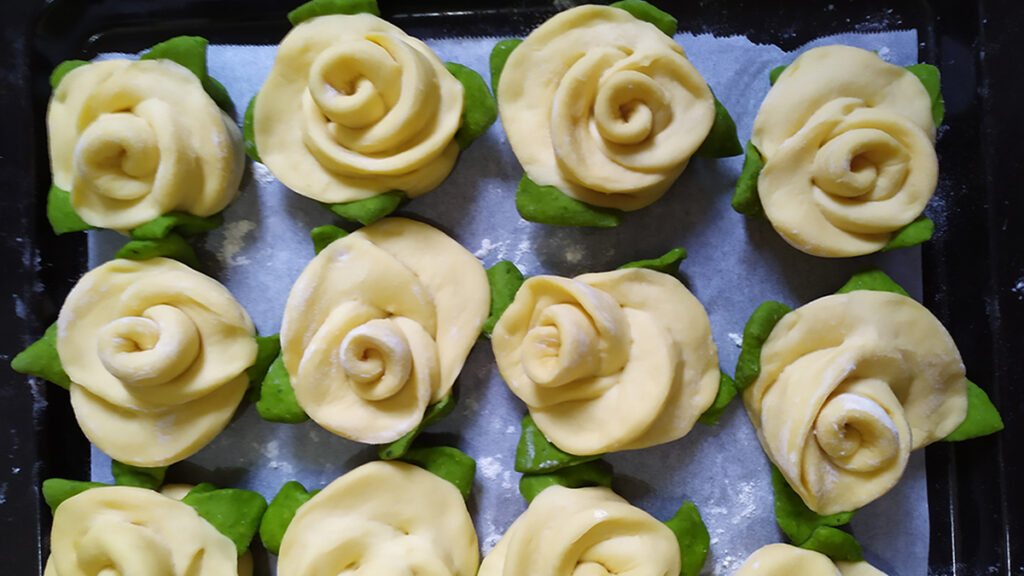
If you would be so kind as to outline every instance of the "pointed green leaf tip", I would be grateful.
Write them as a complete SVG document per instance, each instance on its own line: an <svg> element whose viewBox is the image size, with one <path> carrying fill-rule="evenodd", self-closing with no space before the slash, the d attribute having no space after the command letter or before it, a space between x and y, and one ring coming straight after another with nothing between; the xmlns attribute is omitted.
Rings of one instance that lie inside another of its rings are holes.
<svg viewBox="0 0 1024 576"><path fill-rule="evenodd" d="M745 158L741 173L737 181L731 203L732 208L737 212L747 216L758 217L764 215L763 207L759 197L757 184L760 173L765 166L758 149L749 141L745 150Z"/></svg>
<svg viewBox="0 0 1024 576"><path fill-rule="evenodd" d="M194 269L199 270L200 266L198 259L194 250L182 236L171 232L166 237L152 240L133 240L128 242L116 253L114 257L135 260L146 260L158 257L164 257L174 259Z"/></svg>
<svg viewBox="0 0 1024 576"><path fill-rule="evenodd" d="M208 75L206 58L208 43L207 39L197 36L178 36L155 45L149 50L140 56L140 60L164 59L173 61L190 70L200 81L204 90L223 111L233 112L234 106L224 86Z"/></svg>
<svg viewBox="0 0 1024 576"><path fill-rule="evenodd" d="M472 458L455 448L447 446L439 446L435 447L425 447L410 449L400 460L419 466L453 484L460 492L464 498L468 498L475 475L476 463Z"/></svg>
<svg viewBox="0 0 1024 576"><path fill-rule="evenodd" d="M243 116L243 140L247 156L253 161L263 163L258 152L255 140L254 121L254 109L256 96L250 99Z"/></svg>
<svg viewBox="0 0 1024 576"><path fill-rule="evenodd" d="M695 153L696 157L711 158L723 158L736 156L744 153L744 148L740 142L738 137L735 123L728 111L720 101L713 95L716 114L712 127L708 135Z"/></svg>
<svg viewBox="0 0 1024 576"><path fill-rule="evenodd" d="M489 282L491 294L491 302L490 313L483 326L482 331L485 336L490 337L496 324L506 309L514 300L516 293L525 281L524 276L512 262L506 261L500 261L486 271Z"/></svg>
<svg viewBox="0 0 1024 576"><path fill-rule="evenodd" d="M516 190L516 209L525 220L538 223L561 226L578 226L607 228L619 226L622 212L617 210L593 206L570 197L553 186L539 186L524 175Z"/></svg>
<svg viewBox="0 0 1024 576"><path fill-rule="evenodd" d="M93 228L78 216L71 203L69 192L60 188L55 185L51 185L47 197L47 218L55 234L60 235L67 233L88 230Z"/></svg>
<svg viewBox="0 0 1024 576"><path fill-rule="evenodd" d="M262 516L267 507L266 501L260 494L246 490L236 489L210 489L210 486L201 484L189 492L181 501L192 507L203 518L231 540L235 545L238 555L244 554L248 548L259 527Z"/></svg>
<svg viewBox="0 0 1024 576"><path fill-rule="evenodd" d="M513 50L520 45L524 41L521 39L508 39L497 42L493 49L489 57L489 62L491 81L491 89L493 94L497 97L500 77L506 63Z"/></svg>
<svg viewBox="0 0 1024 576"><path fill-rule="evenodd" d="M758 378L760 371L760 354L765 341L777 323L783 316L792 310L784 304L773 301L768 301L761 304L753 313L745 326L744 330L742 346L735 371L735 384L738 390L743 390Z"/></svg>
<svg viewBox="0 0 1024 576"><path fill-rule="evenodd" d="M675 534L681 554L681 567L680 576L697 576L705 564L710 545L710 536L697 508L692 502L685 502L671 519L663 523Z"/></svg>
<svg viewBox="0 0 1024 576"><path fill-rule="evenodd" d="M43 481L42 486L42 492L44 499L51 510L51 514L55 512L58 506L64 501L89 489L106 486L105 484L94 482L90 482L71 480L59 478L51 478Z"/></svg>
<svg viewBox="0 0 1024 576"><path fill-rule="evenodd" d="M70 388L70 380L63 368L56 347L57 324L53 322L46 330L42 338L33 343L17 355L11 362L11 366L14 371L44 379L66 389Z"/></svg>
<svg viewBox="0 0 1024 576"><path fill-rule="evenodd" d="M941 80L940 73L937 67L929 64L915 64L904 67L919 79L924 86L930 98L932 105L932 113L933 119L936 129L941 126L944 118L945 109L943 97L941 93Z"/></svg>
<svg viewBox="0 0 1024 576"><path fill-rule="evenodd" d="M697 420L706 425L715 425L733 398L737 395L738 391L736 383L730 376L721 371L719 390L713 403Z"/></svg>
<svg viewBox="0 0 1024 576"><path fill-rule="evenodd" d="M73 70L82 66L89 64L89 62L84 60L68 60L62 62L56 66L51 74L49 81L52 89L55 90L66 75Z"/></svg>
<svg viewBox="0 0 1024 576"><path fill-rule="evenodd" d="M328 204L320 204L325 208L343 219L367 226L381 219L396 210L408 198L402 191L393 190L365 199L346 203Z"/></svg>
<svg viewBox="0 0 1024 576"><path fill-rule="evenodd" d="M261 520L259 528L259 534L265 549L278 556L285 532L293 519L299 507L312 498L317 491L307 492L303 485L295 481L291 481L284 484L268 506Z"/></svg>
<svg viewBox="0 0 1024 576"><path fill-rule="evenodd" d="M612 466L603 460L594 460L540 474L524 474L521 478L519 484L519 492L529 504L541 492L551 486L558 485L570 488L576 488L592 486L602 486L610 488L612 479Z"/></svg>
<svg viewBox="0 0 1024 576"><path fill-rule="evenodd" d="M687 253L685 249L681 247L677 247L658 258L634 261L620 266L619 269L638 268L644 268L668 274L673 274L678 271L680 263L687 257Z"/></svg>
<svg viewBox="0 0 1024 576"><path fill-rule="evenodd" d="M769 74L770 85L774 86L778 79L788 66L789 65L781 65L772 69Z"/></svg>
<svg viewBox="0 0 1024 576"><path fill-rule="evenodd" d="M965 420L948 436L943 440L951 442L960 441L988 435L1004 429L1004 424L998 411L985 392L975 384L968 380L967 387L968 408Z"/></svg>
<svg viewBox="0 0 1024 576"><path fill-rule="evenodd" d="M265 420L282 423L301 423L309 418L299 405L295 397L294 390L291 385L289 376L283 360L283 355L278 355L270 366L262 383L259 399L256 404L259 415Z"/></svg>
<svg viewBox="0 0 1024 576"><path fill-rule="evenodd" d="M934 232L934 222L922 214L916 219L899 230L893 235L889 241L880 251L885 252L892 250L921 244L931 239Z"/></svg>
<svg viewBox="0 0 1024 576"><path fill-rule="evenodd" d="M870 269L854 274L849 281L836 292L836 294L843 294L859 290L865 290L890 292L910 297L909 295L899 284L894 281L886 274L880 270L876 269Z"/></svg>
<svg viewBox="0 0 1024 576"><path fill-rule="evenodd" d="M772 484L775 496L774 510L777 522L780 528L795 545L803 547L815 546L814 550L824 553L837 560L859 559L860 547L851 536L834 528L848 523L854 515L852 511L823 516L817 514L808 508L797 493L790 487L782 473L773 464L772 469ZM818 531L823 527L832 529ZM840 537L836 532L846 535Z"/></svg>
<svg viewBox="0 0 1024 576"><path fill-rule="evenodd" d="M391 460L401 458L407 454L413 442L423 430L446 417L453 411L457 401L454 387L450 394L438 402L427 407L423 419L415 428L396 441L381 446L378 450L378 456L383 460Z"/></svg>
<svg viewBox="0 0 1024 576"><path fill-rule="evenodd" d="M121 486L129 486L156 490L163 485L166 476L167 466L149 468L132 466L112 459L111 464L111 471L116 485Z"/></svg>
<svg viewBox="0 0 1024 576"><path fill-rule="evenodd" d="M315 228L311 230L311 239L313 243L315 253L318 254L333 242L348 235L348 232L336 226L330 225L323 225Z"/></svg>
<svg viewBox="0 0 1024 576"><path fill-rule="evenodd" d="M306 20L320 16L333 15L352 15L362 13L367 13L379 17L381 14L376 0L312 0L289 12L287 16L292 25L296 26Z"/></svg>
<svg viewBox="0 0 1024 576"><path fill-rule="evenodd" d="M540 473L551 472L568 467L598 459L602 455L580 456L570 454L561 450L548 440L536 425L531 416L527 414L521 421L521 436L517 447L515 463L515 470L522 473Z"/></svg>
<svg viewBox="0 0 1024 576"><path fill-rule="evenodd" d="M676 18L645 1L641 0L620 0L609 5L612 7L619 8L628 12L636 18L650 23L657 27L662 32L671 37L675 34L678 28L678 23Z"/></svg>
<svg viewBox="0 0 1024 576"><path fill-rule="evenodd" d="M486 132L498 117L497 105L483 78L475 71L465 66L455 63L449 62L444 65L450 73L461 83L464 89L463 108L460 127L454 137L461 151L467 148L471 142Z"/></svg>
<svg viewBox="0 0 1024 576"><path fill-rule="evenodd" d="M131 237L135 240L157 240L167 237L172 231L185 236L191 236L210 231L217 228L223 224L223 217L220 213L205 217L182 212L171 212L148 222L132 230Z"/></svg>

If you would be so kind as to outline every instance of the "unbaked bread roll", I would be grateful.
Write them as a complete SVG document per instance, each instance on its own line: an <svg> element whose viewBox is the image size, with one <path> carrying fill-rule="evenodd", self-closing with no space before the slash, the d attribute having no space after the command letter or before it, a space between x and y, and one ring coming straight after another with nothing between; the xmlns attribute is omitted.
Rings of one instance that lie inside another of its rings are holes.
<svg viewBox="0 0 1024 576"><path fill-rule="evenodd" d="M373 575L400 574L442 576L475 576L479 562L477 537L463 498L455 486L430 472L409 464L395 461L375 461L352 470L330 484L298 509L283 538L277 565L279 576L310 576L350 573Z"/></svg>
<svg viewBox="0 0 1024 576"><path fill-rule="evenodd" d="M447 397L490 311L490 290L485 270L474 256L442 232L426 224L400 218L388 218L357 231L329 245L309 263L293 287L286 304L281 330L283 360L299 405L317 423L335 433L360 442L380 444L396 440L419 424L427 406Z"/></svg>
<svg viewBox="0 0 1024 576"><path fill-rule="evenodd" d="M587 274L571 279L554 276L534 276L524 283L496 325L492 335L492 344L499 371L513 393L525 402L537 426L559 449L582 456L618 450L641 448L672 441L685 435L704 411L715 401L721 375L708 317L701 303L674 277L648 269L632 268L610 272Z"/></svg>
<svg viewBox="0 0 1024 576"><path fill-rule="evenodd" d="M556 485L546 489L536 496L526 511L510 527L495 547L485 558L480 568L479 576L604 576L627 575L678 576L682 564L678 540L669 528L642 510L633 506L608 488L594 487L571 489Z"/></svg>
<svg viewBox="0 0 1024 576"><path fill-rule="evenodd" d="M186 68L170 60L112 60L88 64L68 72L57 87L50 102L47 117L53 184L69 192L74 211L91 226L127 231L173 210L206 217L222 211L236 197L243 171L244 149L240 130L204 90L199 79Z"/></svg>
<svg viewBox="0 0 1024 576"><path fill-rule="evenodd" d="M592 205L628 210L643 208L661 197L684 170L690 158L709 134L715 118L714 96L678 44L652 24L637 19L624 10L607 6L585 5L559 13L534 30L510 55L501 74L497 97L501 119L511 147L529 177L539 185L552 185L568 195Z"/></svg>
<svg viewBox="0 0 1024 576"><path fill-rule="evenodd" d="M754 552L740 567L735 576L887 576L866 562L834 562L822 553L779 543L765 546Z"/></svg>
<svg viewBox="0 0 1024 576"><path fill-rule="evenodd" d="M786 68L766 97L755 120L751 140L766 162L758 180L758 190L765 214L782 237L797 249L816 256L841 257L860 255L878 251L888 243L894 233L920 216L936 188L938 171L930 97L920 80L906 69L887 63L871 52L847 46L827 46L807 51Z"/></svg>
<svg viewBox="0 0 1024 576"><path fill-rule="evenodd" d="M896 484L903 472L910 452L945 437L965 419L967 404L965 369L953 340L938 320L925 308L908 297L893 293L864 290L823 297L783 316L765 342L760 356L761 372L742 397L764 450L810 509L822 515L854 510L880 497Z"/></svg>
<svg viewBox="0 0 1024 576"><path fill-rule="evenodd" d="M305 21L291 29L279 46L273 69L257 96L254 109L255 142L262 161L281 182L299 194L327 203L344 203L367 198L397 189L414 198L438 186L452 170L460 148L453 139L461 123L464 89L428 46L378 17L368 14L319 16Z"/></svg>
<svg viewBox="0 0 1024 576"><path fill-rule="evenodd" d="M70 292L58 316L56 346L62 365L71 380L71 401L79 424L90 441L112 458L128 464L149 467L167 465L186 458L204 446L226 426L249 386L245 370L255 361L257 350L254 325L245 310L222 284L172 259L155 258L142 261L117 259L104 264L85 274Z"/></svg>
<svg viewBox="0 0 1024 576"><path fill-rule="evenodd" d="M55 511L50 541L51 555L46 564L45 576L223 576L240 574L239 559L234 543L205 520L191 506L148 489L122 486L92 488L64 501Z"/></svg>

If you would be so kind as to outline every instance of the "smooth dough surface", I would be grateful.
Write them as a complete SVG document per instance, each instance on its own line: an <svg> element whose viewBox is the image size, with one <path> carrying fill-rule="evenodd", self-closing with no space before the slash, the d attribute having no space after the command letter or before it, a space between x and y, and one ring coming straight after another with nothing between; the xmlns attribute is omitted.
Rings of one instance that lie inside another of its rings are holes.
<svg viewBox="0 0 1024 576"><path fill-rule="evenodd" d="M227 425L249 384L245 371L256 359L255 327L247 313L222 284L176 261L162 257L141 261L117 259L101 265L84 275L68 295L57 320L57 351L71 382L71 402L82 431L99 449L118 461L139 466L160 466L179 461L199 450Z"/></svg>
<svg viewBox="0 0 1024 576"><path fill-rule="evenodd" d="M326 203L343 203L367 198L392 190L401 190L412 198L433 189L445 179L453 167L459 150L453 136L460 126L465 90L428 46L385 21L369 14L320 16L298 24L282 39L270 74L256 98L254 113L255 140L261 159L281 182L301 195Z"/></svg>
<svg viewBox="0 0 1024 576"><path fill-rule="evenodd" d="M685 435L714 400L720 381L717 353L706 311L693 295L673 276L645 269L634 268L602 273L587 274L571 279L554 276L529 277L498 322L492 334L492 345L499 371L513 393L525 402L537 425L553 443L566 452L583 455L646 447L675 440Z"/></svg>
<svg viewBox="0 0 1024 576"><path fill-rule="evenodd" d="M780 543L765 546L754 552L740 567L735 576L887 576L866 562L833 562L830 558L818 552Z"/></svg>
<svg viewBox="0 0 1024 576"><path fill-rule="evenodd" d="M127 231L174 210L201 216L210 216L224 209L237 196L244 166L244 150L241 134L234 120L217 107L193 72L170 60L113 60L93 63L72 70L61 80L48 106L47 123L53 184L70 192L74 211L91 226Z"/></svg>
<svg viewBox="0 0 1024 576"><path fill-rule="evenodd" d="M536 496L528 508L509 528L495 547L485 558L480 568L479 576L628 576L679 576L681 564L679 544L669 528L644 511L633 506L609 489L601 487L571 489L556 485L548 488Z"/></svg>
<svg viewBox="0 0 1024 576"><path fill-rule="evenodd" d="M192 507L154 491L135 487L114 486L90 489L64 501L55 511L51 535L51 555L46 565L45 576L220 576L240 574L240 561L234 544L199 515Z"/></svg>
<svg viewBox="0 0 1024 576"><path fill-rule="evenodd" d="M346 574L369 576L397 574L428 576L475 576L479 562L477 536L464 501L454 485L416 466L396 461L375 461L356 468L334 481L298 509L282 540L278 562L278 575L283 576L315 576L325 574Z"/></svg>
<svg viewBox="0 0 1024 576"><path fill-rule="evenodd" d="M714 123L715 109L712 92L675 41L649 23L637 19L624 10L606 6L586 5L561 12L537 28L511 53L502 72L497 95L501 119L511 147L529 177L538 184L554 186L570 196L593 205L633 211L648 205L664 194L685 168L690 158L705 139Z"/></svg>
<svg viewBox="0 0 1024 576"><path fill-rule="evenodd" d="M758 190L764 210L776 231L789 243L805 253L827 257L845 257L872 253L884 248L894 233L917 218L923 211L937 186L938 164L934 148L935 129L929 95L919 79L904 68L890 64L867 50L838 45L809 49L786 68L767 95L755 119L751 140L766 162L758 180Z"/></svg>
<svg viewBox="0 0 1024 576"><path fill-rule="evenodd" d="M285 308L281 331L283 359L299 404L313 420L334 433L362 442L379 444L396 440L419 424L428 405L447 397L490 311L490 288L484 268L471 253L440 231L426 224L400 218L388 218L363 228L329 245L309 263L291 290Z"/></svg>
<svg viewBox="0 0 1024 576"><path fill-rule="evenodd" d="M859 291L823 297L785 315L772 330L761 351L761 375L743 394L744 402L765 451L810 509L823 515L857 509L881 496L896 484L903 472L910 451L944 438L965 419L967 407L966 373L954 341L938 320L925 308L907 296L887 292Z"/></svg>

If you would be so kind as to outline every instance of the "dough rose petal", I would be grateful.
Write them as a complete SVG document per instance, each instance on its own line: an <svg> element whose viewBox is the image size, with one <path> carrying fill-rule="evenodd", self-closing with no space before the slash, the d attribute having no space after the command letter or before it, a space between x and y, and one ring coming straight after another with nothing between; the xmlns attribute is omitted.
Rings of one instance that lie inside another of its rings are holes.
<svg viewBox="0 0 1024 576"><path fill-rule="evenodd" d="M581 276L571 279L552 276L534 276L525 282L494 328L492 344L499 371L511 390L526 403L540 430L563 451L583 455L646 447L671 441L684 436L714 400L720 376L716 349L705 309L677 279L659 272L636 268Z"/></svg>
<svg viewBox="0 0 1024 576"><path fill-rule="evenodd" d="M709 133L715 117L714 97L700 75L687 59L681 47L655 27L618 8L588 5L561 12L537 28L512 52L502 72L497 94L501 119L512 149L530 178L539 185L552 185L568 195L590 204L634 211L651 203L667 191Z"/></svg>
<svg viewBox="0 0 1024 576"><path fill-rule="evenodd" d="M85 274L68 296L57 320L57 351L71 382L71 401L83 432L98 448L117 460L138 466L161 466L181 460L199 450L227 425L249 384L245 371L255 360L257 348L252 320L223 285L175 260L156 258L143 261L113 260Z"/></svg>
<svg viewBox="0 0 1024 576"><path fill-rule="evenodd" d="M606 576L623 575L678 576L681 564L679 545L671 530L644 511L631 505L609 489L600 487L573 489L553 485L539 494L532 502L526 512L515 521L481 565L479 576Z"/></svg>
<svg viewBox="0 0 1024 576"><path fill-rule="evenodd" d="M283 356L298 402L310 417L332 432L365 443L386 443L399 438L419 424L428 405L447 397L489 312L489 287L485 271L477 259L445 234L427 225L406 219L392 218L379 221L327 246L306 268L293 287L286 305L281 332Z"/></svg>
<svg viewBox="0 0 1024 576"><path fill-rule="evenodd" d="M71 201L76 213L89 225L126 231L174 210L201 216L210 216L224 209L237 194L245 160L241 133L234 121L215 105L193 72L169 60L124 61L114 60L89 64L72 70L60 82L49 105L47 119L53 184L71 193Z"/></svg>
<svg viewBox="0 0 1024 576"><path fill-rule="evenodd" d="M363 465L334 481L298 509L282 540L278 562L278 573L282 576L311 576L326 574L415 574L426 576L475 576L479 562L478 542L469 513L459 491L453 485L429 472L407 463L378 461Z"/></svg>
<svg viewBox="0 0 1024 576"><path fill-rule="evenodd" d="M153 491L134 487L116 486L90 489L63 502L55 511L51 536L51 555L46 566L46 576L219 576L239 574L239 561L235 545L186 504Z"/></svg>
<svg viewBox="0 0 1024 576"><path fill-rule="evenodd" d="M886 292L859 291L824 297L783 316L762 347L760 376L744 393L744 402L764 449L808 507L822 515L857 509L887 492L901 477L910 451L939 440L954 430L965 418L967 407L965 371L958 351L947 331L929 311L909 297Z"/></svg>
<svg viewBox="0 0 1024 576"><path fill-rule="evenodd" d="M815 551L800 548L786 544L770 544L755 551L740 567L734 576L790 576L794 575L807 576L884 576L886 575L866 562L834 562L825 555Z"/></svg>
<svg viewBox="0 0 1024 576"><path fill-rule="evenodd" d="M921 82L909 70L887 63L868 51L845 46L828 46L808 51L787 67L764 100L754 124L751 140L766 161L758 180L758 190L765 213L776 230L792 246L812 255L831 257L855 256L882 250L895 232L918 218L934 192L938 176L930 98Z"/></svg>
<svg viewBox="0 0 1024 576"><path fill-rule="evenodd" d="M369 14L320 16L298 24L280 43L272 71L256 98L254 113L255 140L262 160L280 181L298 193L325 203L343 203L367 198L392 190L400 190L413 198L438 186L453 168L459 149L453 138L460 125L464 98L462 85L449 73L435 54L423 43L385 21Z"/></svg>

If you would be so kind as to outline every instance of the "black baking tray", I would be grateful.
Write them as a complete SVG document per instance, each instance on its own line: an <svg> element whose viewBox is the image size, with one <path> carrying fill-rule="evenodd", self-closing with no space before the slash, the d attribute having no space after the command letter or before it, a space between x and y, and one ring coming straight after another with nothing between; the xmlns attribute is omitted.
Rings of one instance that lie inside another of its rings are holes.
<svg viewBox="0 0 1024 576"><path fill-rule="evenodd" d="M937 64L942 71L947 113L937 146L941 164L940 186L928 214L937 222L937 236L923 248L924 303L943 321L957 342L973 379L986 389L1004 417L1006 430L999 435L966 443L933 445L926 452L931 525L930 570L931 575L1024 575L1024 450L1012 440L1024 436L1024 381L1015 367L1024 354L1024 200L1018 188L1024 173L1017 135L1024 127L1019 101L1024 89L1020 59L1024 51L1024 3L1013 1L918 0L914 1L834 0L830 3L662 0L657 3L678 17L681 31L737 35L791 49L824 34L914 28L919 32L921 61ZM284 14L302 0L52 0L6 0L0 3L0 54L4 55L0 84L0 179L5 189L0 195L0 264L8 304L3 309L0 353L6 362L51 324L67 292L86 267L86 248L82 235L54 236L45 218L45 197L49 182L44 123L49 73L60 60L91 57L102 51L137 51L176 34L199 34L216 43L277 43L289 27ZM0 573L21 575L42 574L51 515L38 490L46 477L89 478L89 446L75 424L65 392L14 373L4 361L0 389L0 508L4 520L0 548ZM522 0L489 4L461 0L381 1L384 16L416 36L521 36L569 2Z"/></svg>

